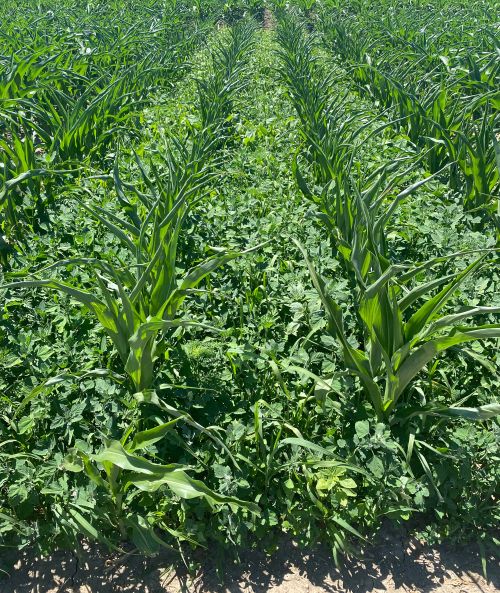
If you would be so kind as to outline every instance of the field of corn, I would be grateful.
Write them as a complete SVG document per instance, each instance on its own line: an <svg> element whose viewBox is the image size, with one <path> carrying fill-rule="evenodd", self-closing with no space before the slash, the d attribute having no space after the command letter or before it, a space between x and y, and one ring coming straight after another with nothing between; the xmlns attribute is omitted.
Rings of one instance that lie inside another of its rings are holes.
<svg viewBox="0 0 500 593"><path fill-rule="evenodd" d="M500 26L497 0L380 0L205 0L3 0L0 25L0 574L2 549L78 550L86 539L115 551L155 555L165 548L176 551L183 562L195 548L209 548L218 565L254 546L271 552L284 532L306 548L327 544L336 563L369 547L384 523L406 524L423 542L469 542L481 555L484 571L499 544L500 507L500 267Z"/></svg>

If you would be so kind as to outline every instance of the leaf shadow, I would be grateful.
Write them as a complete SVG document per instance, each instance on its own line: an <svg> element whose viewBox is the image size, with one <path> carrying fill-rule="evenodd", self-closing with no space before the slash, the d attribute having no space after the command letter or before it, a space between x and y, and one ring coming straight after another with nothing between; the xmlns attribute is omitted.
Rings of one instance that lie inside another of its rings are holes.
<svg viewBox="0 0 500 593"><path fill-rule="evenodd" d="M274 555L268 555L261 549L246 550L241 553L239 563L231 564L227 555L223 583L218 577L215 565L215 550L196 553L189 559L198 561L201 569L192 577L177 556L168 553L154 558L146 558L131 554L119 558L93 545L84 547L83 553L77 556L69 552L59 551L46 558L40 558L30 549L3 559L3 566L9 574L8 578L0 578L0 593L153 593L264 593L270 591L278 593L366 593L382 591L389 593L413 590L423 593L434 593L455 590L470 593L493 593L500 588L500 568L492 558L489 564L489 583L481 575L481 560L473 546L455 547L444 545L433 548L423 546L401 529L386 525L374 543L359 558L345 561L343 566L337 569L327 549L320 546L313 550L303 550L291 539L283 537Z"/></svg>

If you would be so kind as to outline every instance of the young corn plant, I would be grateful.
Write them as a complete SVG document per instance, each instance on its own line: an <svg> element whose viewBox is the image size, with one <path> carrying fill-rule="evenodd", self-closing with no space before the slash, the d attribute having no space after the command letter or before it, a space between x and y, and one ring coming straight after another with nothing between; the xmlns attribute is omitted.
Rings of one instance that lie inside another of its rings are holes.
<svg viewBox="0 0 500 593"><path fill-rule="evenodd" d="M373 281L362 289L357 311L362 324L363 348L354 348L350 343L344 326L342 310L329 293L325 281L317 272L304 247L298 243L307 263L313 284L317 291L326 313L329 333L337 340L341 347L345 365L358 378L379 420L392 422L404 420L414 414L460 416L468 418L485 419L500 412L500 406L494 404L476 408L446 407L431 403L424 405L415 404L411 397L412 382L435 357L449 349L464 343L480 340L500 338L500 324L460 325L463 320L473 317L500 313L500 307L470 307L456 313L443 314L443 309L462 282L488 264L486 256L482 256L464 269L412 287L407 284L423 271L447 258L440 258L416 266L388 265L381 275L370 274ZM445 284L433 297L430 292Z"/></svg>
<svg viewBox="0 0 500 593"><path fill-rule="evenodd" d="M334 136L331 132L331 127L336 124L343 114L343 99L333 99L329 91L331 80L319 80L316 74L317 62L313 50L313 40L306 32L302 24L285 14L280 17L277 33L277 38L280 48L277 53L280 62L279 75L286 87L301 123L301 131L310 152L307 156L317 177L325 183L334 173L339 164L348 154L348 135L351 128L351 118L346 118L342 127L343 135L339 132Z"/></svg>
<svg viewBox="0 0 500 593"><path fill-rule="evenodd" d="M468 71L467 78L461 74L466 68L450 68L451 56L440 54L436 36L428 37L424 34L418 42L404 40L405 48L399 52L400 33L397 28L386 30L386 24L381 26L382 32L377 32L375 27L362 35L357 23L348 21L346 25L337 15L327 19L323 26L324 42L351 66L352 75L362 93L367 94L382 107L394 109L398 116L394 126L405 131L416 147L424 152L426 169L433 174L449 164L449 181L452 188L463 194L463 205L468 210L485 209L491 215L497 207L498 180L494 146L495 122L496 96L488 83L496 70L489 56L484 58L485 63L480 68L472 51L466 49L465 60ZM469 95L473 90L473 102ZM395 52L395 43L399 49Z"/></svg>
<svg viewBox="0 0 500 593"><path fill-rule="evenodd" d="M140 168L148 193L133 187L140 204L132 204L125 195L123 185L115 168L115 181L117 194L128 215L124 219L104 209L81 204L111 231L127 251L133 264L125 264L118 260L114 265L98 258L62 261L44 270L44 274L57 268L83 264L94 269L96 285L92 291L84 290L54 278L42 279L38 273L36 278L6 285L5 289L42 287L63 292L76 299L93 313L110 338L137 392L150 387L153 381L153 367L158 344L157 337L169 329L188 326L194 323L178 318L178 312L186 296L211 272L237 254L216 255L178 278L177 248L182 224L196 194L212 175L208 168L197 163L198 172L189 169L190 162L175 161L172 155L165 158L169 173L167 179L153 166L154 181L148 177L141 162Z"/></svg>
<svg viewBox="0 0 500 593"><path fill-rule="evenodd" d="M362 287L368 271L374 266L382 273L379 264L382 258L387 256L384 228L401 202L433 176L412 185L394 196L394 190L420 162L415 160L404 172L399 170L407 159L403 158L389 164L383 164L374 171L366 175L354 164L355 157L365 141L382 130L387 123L368 133L368 129L374 122L370 119L365 123L358 123L363 112L345 113L344 99L333 98L329 85L325 84L316 65L311 37L307 35L303 27L292 18L281 18L277 36L281 46L279 54L281 61L280 73L287 87L301 122L301 131L306 147L305 155L316 187L310 188L301 170L297 156L293 162L293 171L298 184L304 195L319 207L318 216L328 229L338 251L342 256L349 271L354 273ZM370 243L375 243L378 258L371 257Z"/></svg>
<svg viewBox="0 0 500 593"><path fill-rule="evenodd" d="M7 133L3 133L0 139L0 211L2 215L0 222L3 231L7 227L13 231L18 221L19 207L23 200L22 191L33 197L33 201L36 205L36 196L40 196L42 189L41 179L42 169L38 168L33 140L28 134L22 140L18 137L12 137L7 141Z"/></svg>
<svg viewBox="0 0 500 593"><path fill-rule="evenodd" d="M242 92L247 83L248 57L255 40L256 26L254 20L246 19L239 22L230 30L228 43L221 41L212 51L212 69L209 75L202 79L197 80L199 107L203 129L211 130L214 137L222 138L227 131L228 119L233 110L233 103L238 94Z"/></svg>
<svg viewBox="0 0 500 593"><path fill-rule="evenodd" d="M305 146L304 155L309 164L316 183L323 188L334 181L342 183L351 168L356 146L362 133L371 125L373 120L361 125L357 121L366 113L362 111L346 112L346 96L339 97L332 93L333 80L323 74L314 51L314 40L294 17L284 14L280 17L277 36L280 47L277 53L280 61L279 74L287 89L300 121L300 130ZM294 169L299 185L304 189L304 183L295 158Z"/></svg>
<svg viewBox="0 0 500 593"><path fill-rule="evenodd" d="M184 300L211 272L238 255L233 252L215 255L178 278L177 250L182 225L189 210L203 195L203 188L214 175L214 157L218 138L213 137L213 131L223 125L228 113L223 108L201 130L193 132L186 141L172 139L174 148L161 156L165 172L161 173L151 162L151 176L147 172L143 163L137 157L137 162L145 192L131 184L124 185L116 164L113 175L118 202L126 217L121 217L108 210L88 205L80 199L83 207L111 231L129 255L128 264L117 260L114 265L106 261L97 259L81 259L59 262L45 270L44 273L63 266L83 264L94 268L96 285L92 291L86 291L56 279L36 279L13 283L3 288L43 287L64 292L76 299L94 314L112 341L136 392L151 388L154 376L154 363L159 342L158 337L168 330L197 324L177 317ZM232 37L229 55L236 57L228 62L221 62L226 78L231 79L238 67L240 52L235 46L248 48L247 40L252 36L252 29L244 24ZM220 98L224 105L229 105L237 90L232 84L216 89L216 97L206 96L207 100ZM126 194L127 189L133 193L132 201Z"/></svg>
<svg viewBox="0 0 500 593"><path fill-rule="evenodd" d="M495 115L491 114L489 109L485 107L483 116L479 122L468 121L456 134L458 140L453 143L453 139L448 139L448 146L453 145L458 148L455 153L457 162L465 181L464 205L467 210L486 208L493 215L498 208L498 197L500 190L500 171L498 151L498 142L495 135Z"/></svg>
<svg viewBox="0 0 500 593"><path fill-rule="evenodd" d="M141 454L157 444L175 429L178 423L186 418L180 416L175 419L162 423L143 431L136 431L132 439L132 427L126 432L121 440L108 441L103 449L94 455L77 448L65 457L64 466L67 471L78 473L83 471L96 487L101 506L98 511L73 502L65 506L57 505L55 511L60 521L68 523L72 531L81 533L111 547L116 548L116 544L108 539L106 534L112 530L118 530L121 540L131 540L139 552L148 555L157 554L161 548L172 548L158 532L173 536L174 540L184 539L183 534L170 526L168 517L169 505L161 505L166 510L147 514L140 502L143 497L161 496L165 500L165 488L171 492L170 506L175 505L175 498L185 500L204 499L215 512L222 505L228 505L234 510L239 509L255 515L261 513L258 505L212 491L203 481L191 477L187 472L193 468L189 466L173 463L167 464L152 462Z"/></svg>
<svg viewBox="0 0 500 593"><path fill-rule="evenodd" d="M418 163L412 163L408 171L398 172L398 163L384 165L366 177L354 178L350 167L355 147L350 143L336 167L335 152L329 154L318 148L326 145L325 136L342 137L335 126L321 126L316 123L325 121L325 107L328 103L327 92L318 93L310 45L304 38L304 31L292 21L282 23L280 41L283 47L285 80L293 81L294 74L299 82L291 93L304 128L312 132L307 135L312 159L318 161L313 169L315 182L323 188L318 195L307 184L299 169L297 160L294 164L296 178L303 193L320 206L320 218L325 224L348 270L356 280L355 305L364 342L363 348L353 348L344 328L341 307L328 294L325 282L318 275L303 246L299 245L306 259L313 281L327 314L329 331L340 344L346 366L360 381L364 391L380 421L394 421L395 414L408 406L412 383L427 364L445 350L469 341L499 337L500 325L462 326L458 322L469 317L499 313L499 308L475 307L460 313L440 316L441 312L461 282L486 264L485 258L481 258L465 270L412 287L411 282L417 275L438 262L429 262L420 266L403 266L392 264L388 254L386 232L387 224L401 201L442 170L394 195L394 189ZM441 407L439 413L481 418L498 412L494 405L473 411L456 407L445 409ZM435 297L429 294L444 283L444 287ZM430 406L428 413L438 413L438 407ZM425 296L428 301L419 306ZM339 142L341 148L346 142Z"/></svg>
<svg viewBox="0 0 500 593"><path fill-rule="evenodd" d="M175 419L137 433L140 420L134 419L120 441L108 441L100 453L92 455L79 448L66 459L65 466L68 471L84 471L101 492L109 512L100 514L98 522L119 530L122 537L130 537L141 551L149 553L166 544L157 535L155 529L159 528L178 536L163 520L135 511L135 502L142 492L153 493L167 486L174 496L184 499L203 498L211 505L226 504L258 514L258 506L232 497L219 495L186 473L191 467L184 465L154 463L136 453L160 441L181 421L198 431L207 435L220 446L224 447L220 439L189 416L161 400L154 391L154 364L164 344L164 334L177 328L205 326L182 315L182 303L212 271L241 254L234 252L220 252L182 273L178 256L179 242L182 226L190 209L204 197L204 188L215 175L217 139L212 131L223 125L224 111L219 116L200 130L193 129L187 140L172 140L172 148L163 155L155 155L160 164L151 163L149 172L139 157L135 157L141 180L140 185L123 182L116 163L113 175L116 195L121 214L87 203L81 196L77 198L81 205L113 234L122 249L114 262L95 258L81 258L58 262L36 274L34 278L5 285L3 289L42 288L62 292L77 300L93 314L114 345L137 401L154 406ZM55 508L60 520L71 529L107 543L105 535L96 527L91 508L71 504ZM89 291L55 278L42 278L47 273L66 266L84 266L93 270L94 286ZM225 101L236 91L230 86L218 91ZM24 406L40 393L39 389L25 399Z"/></svg>
<svg viewBox="0 0 500 593"><path fill-rule="evenodd" d="M133 116L151 98L153 88L170 86L186 67L185 59L201 38L201 28L187 34L183 30L185 18L160 10L161 20L151 11L151 22L122 23L123 14L94 16L91 26L83 33L77 33L83 28L85 13L62 6L60 15L65 24L62 28L38 18L34 22L44 21L40 29L28 22L17 21L17 26L6 30L4 40L11 53L10 60L0 60L0 163L4 163L0 171L0 214L4 231L11 235L18 228L16 224L31 212L39 215L55 193L43 182L47 177L58 180L81 169L82 162L103 160L112 140L124 134L134 135L136 131Z"/></svg>

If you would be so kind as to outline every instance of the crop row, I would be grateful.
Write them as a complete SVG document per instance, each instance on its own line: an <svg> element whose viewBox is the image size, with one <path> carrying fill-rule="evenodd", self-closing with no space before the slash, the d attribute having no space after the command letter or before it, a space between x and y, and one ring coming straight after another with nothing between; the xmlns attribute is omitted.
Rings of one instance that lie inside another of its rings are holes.
<svg viewBox="0 0 500 593"><path fill-rule="evenodd" d="M500 100L498 89L500 70L498 55L500 40L497 30L488 13L487 6L479 4L439 15L439 27L428 8L416 7L404 11L385 3L374 7L363 4L353 15L345 7L321 15L318 24L326 46L340 58L361 93L373 99L381 109L391 109L395 127L404 130L411 142L423 152L427 169L433 174L447 165L450 186L461 193L464 207L469 210L485 209L490 215L496 216L500 178L500 149L497 141Z"/></svg>
<svg viewBox="0 0 500 593"><path fill-rule="evenodd" d="M500 336L497 251L491 227L498 184L495 161L495 65L490 59L492 38L487 11L462 11L459 16L476 34L466 49L454 51L460 21L445 7L437 24L413 3L389 13L361 2L273 2L276 29L259 31L250 17L211 32L220 3L147 2L61 3L52 11L9 0L8 58L0 57L2 189L2 229L27 245L3 265L0 357L5 366L0 421L0 542L20 547L33 542L46 551L53 542L78 546L83 534L123 553L129 541L145 555L180 544L247 543L250 533L271 546L273 532L287 531L305 543L327 542L336 560L388 516L405 520L420 511L453 518L439 526L453 531L460 519L484 542L499 510L493 508L495 427L500 410L490 386L497 385L495 344ZM427 243L414 247L407 238L421 222ZM429 25L423 38L407 20ZM45 206L54 219L36 228ZM450 242L433 243L445 231ZM193 54L208 34L207 48ZM482 160L472 159L485 142ZM474 64L462 77L464 63Z"/></svg>
<svg viewBox="0 0 500 593"><path fill-rule="evenodd" d="M200 20L197 14L183 6L158 7L146 13L142 3L104 5L88 11L83 4L60 3L52 10L44 11L14 2L0 29L5 55L0 57L0 210L3 232L8 236L18 234L26 222L36 223L48 204L54 201L58 192L67 180L75 179L84 172L86 163L98 167L112 158L121 139L137 137L142 126L140 114L144 107L167 92L188 67L187 59L209 30L210 19Z"/></svg>
<svg viewBox="0 0 500 593"><path fill-rule="evenodd" d="M429 417L487 418L498 414L498 406L494 404L475 409L445 406L432 400L420 401L412 387L413 379L440 354L460 344L500 337L500 323L487 323L488 315L500 313L500 308L478 306L463 308L460 312L443 311L458 287L471 275L496 264L489 253L481 254L464 269L436 276L435 268L469 254L456 253L417 263L392 259L387 227L401 203L433 177L428 177L397 192L396 188L405 184L409 169L402 170L401 163L386 162L373 171L361 171L353 164L359 156L362 135L367 126L357 113L345 114L342 103L333 97L315 58L314 45L303 24L287 13L282 13L278 23L278 38L280 45L281 74L297 111L305 144L305 156L315 184L310 188L295 161L295 174L303 194L318 208L317 216L328 233L335 251L352 282L357 326L350 334L344 324L342 307L329 292L328 281L319 274L307 253L307 248L299 244L328 319L327 331L339 344L345 367L359 379L365 396L373 407L379 420L392 426L401 446L407 453L408 463L414 455L418 457L422 471L430 473L425 456L426 443L417 438L419 423ZM315 378L328 393L336 375ZM463 321L478 316L484 321L481 325L463 325ZM359 347L352 346L355 335L360 343ZM430 272L430 279L421 281Z"/></svg>
<svg viewBox="0 0 500 593"><path fill-rule="evenodd" d="M67 471L84 472L107 496L111 524L117 524L123 537L130 533L138 548L146 552L161 542L154 530L161 525L147 524L143 518L127 511L126 499L137 495L129 490L133 486L140 492L153 492L165 484L180 498L204 497L214 504L227 503L257 512L257 505L215 493L198 480L191 479L181 464L154 464L137 454L166 436L181 421L207 434L219 445L224 446L214 431L208 431L189 416L162 400L152 391L154 363L165 347L164 336L177 328L204 327L199 322L185 318L181 312L182 303L210 273L241 254L234 252L218 253L187 271L182 277L178 277L178 244L187 214L204 196L204 190L218 164L217 153L223 143L234 98L245 83L245 70L255 28L249 21L243 21L231 30L228 42L217 45L212 50L213 66L197 84L201 128L191 128L186 137L171 138L171 151L166 154L157 154L148 166L136 157L141 177L141 185L123 184L117 166L113 176L120 215L87 202L76 192L74 197L86 211L112 233L122 249L115 263L95 258L78 258L62 261L39 272L34 272L35 277L73 266L86 266L93 278L89 291L55 278L27 280L4 285L3 289L42 288L66 293L89 310L109 337L121 362L123 374L101 369L77 374L73 377L107 376L121 384L126 381L138 404L150 404L174 418L148 430L137 430L141 420L137 417L119 440L113 440L96 456L76 448L65 460ZM57 504L52 508L58 520L76 531L108 543L106 539L86 517L91 509L77 502L64 508ZM51 378L28 394L22 403L19 412L46 389L68 379L64 375ZM102 478L96 466L97 461L104 466L106 477Z"/></svg>

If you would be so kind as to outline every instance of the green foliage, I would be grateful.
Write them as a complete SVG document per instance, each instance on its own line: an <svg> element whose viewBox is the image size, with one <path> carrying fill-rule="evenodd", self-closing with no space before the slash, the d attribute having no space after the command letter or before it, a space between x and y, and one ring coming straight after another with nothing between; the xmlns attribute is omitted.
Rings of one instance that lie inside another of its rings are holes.
<svg viewBox="0 0 500 593"><path fill-rule="evenodd" d="M191 548L205 545L223 565L231 551L254 545L271 553L283 531L305 546L328 544L336 562L370 543L384 518L403 523L418 517L420 535L428 540L478 541L484 556L499 518L494 492L498 479L499 292L497 199L498 177L496 36L485 1L469 7L444 1L435 6L352 1L272 3L277 29L259 30L251 15L262 18L262 2L60 2L56 5L7 0L7 27L0 27L6 50L0 58L1 292L0 335L0 546L78 549L84 537L118 550L154 554L169 546L185 557ZM457 34L462 22L471 35Z"/></svg>
<svg viewBox="0 0 500 593"><path fill-rule="evenodd" d="M61 2L56 10L41 14L41 7L13 4L6 9L10 11L9 26L1 29L7 55L0 61L0 130L2 137L0 144L0 208L3 232L14 233L17 226L25 224L22 213L27 208L33 210L35 220L47 203L55 199L60 190L53 184L62 176L77 175L85 161L99 164L108 157L113 145L118 139L137 136L140 110L147 104L154 89L167 88L186 71L186 60L206 32L206 24L200 22L197 16L185 10L173 10L159 6L148 12L148 17L137 20L136 15L141 13L140 5L126 8L117 4L91 11L88 5Z"/></svg>
<svg viewBox="0 0 500 593"><path fill-rule="evenodd" d="M494 80L498 78L498 60L494 57L499 41L497 32L487 17L488 2L469 9L441 8L434 22L427 6L394 7L389 18L384 4L358 6L354 14L347 15L343 6L324 12L319 22L326 46L349 65L349 71L360 92L374 100L379 107L393 110L397 127L405 131L412 143L425 153L425 161L429 171L434 174L447 163L451 164L449 181L453 188L460 189L466 209L485 209L491 215L497 211L499 172L495 157L495 145L498 132L498 93ZM470 40L462 44L463 26L469 27Z"/></svg>

